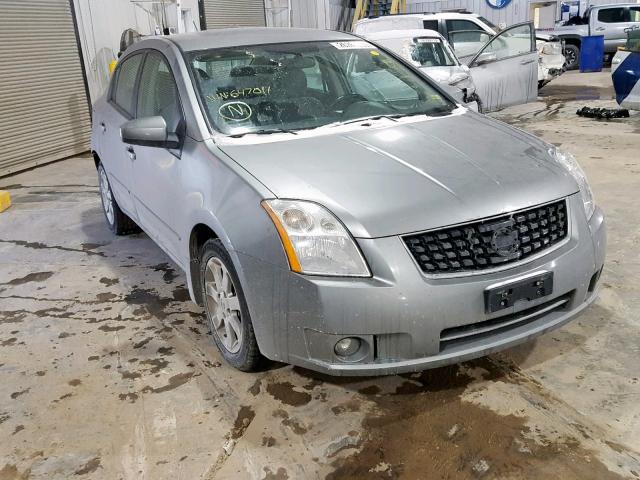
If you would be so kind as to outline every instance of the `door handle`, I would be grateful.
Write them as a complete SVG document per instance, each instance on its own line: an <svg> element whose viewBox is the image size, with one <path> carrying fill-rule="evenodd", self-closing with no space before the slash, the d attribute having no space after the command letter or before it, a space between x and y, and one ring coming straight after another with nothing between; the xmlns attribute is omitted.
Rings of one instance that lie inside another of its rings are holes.
<svg viewBox="0 0 640 480"><path fill-rule="evenodd" d="M136 155L134 150L132 146L128 146L126 149L127 153L128 153L129 157L132 161L136 160Z"/></svg>
<svg viewBox="0 0 640 480"><path fill-rule="evenodd" d="M103 133L105 133L107 129L106 130L106 126L104 122L101 122L100 125L101 128Z"/></svg>
<svg viewBox="0 0 640 480"><path fill-rule="evenodd" d="M532 59L528 59L530 60L523 60L519 63L522 65L526 65L534 62L536 60Z"/></svg>
<svg viewBox="0 0 640 480"><path fill-rule="evenodd" d="M603 27L598 27L594 30L599 31L603 31L606 29Z"/></svg>

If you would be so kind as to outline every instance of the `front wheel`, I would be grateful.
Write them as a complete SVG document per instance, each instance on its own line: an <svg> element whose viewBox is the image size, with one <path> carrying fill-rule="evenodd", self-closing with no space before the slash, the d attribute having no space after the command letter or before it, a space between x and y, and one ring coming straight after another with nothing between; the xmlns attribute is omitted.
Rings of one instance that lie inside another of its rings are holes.
<svg viewBox="0 0 640 480"><path fill-rule="evenodd" d="M579 63L580 49L578 46L570 44L565 44L563 53L565 57L565 65L567 70L571 70L579 68Z"/></svg>
<svg viewBox="0 0 640 480"><path fill-rule="evenodd" d="M216 239L210 239L202 246L200 261L200 281L206 314L214 340L220 352L226 361L234 367L242 371L256 371L262 359L257 343L243 291L233 264L226 250L220 241Z"/></svg>

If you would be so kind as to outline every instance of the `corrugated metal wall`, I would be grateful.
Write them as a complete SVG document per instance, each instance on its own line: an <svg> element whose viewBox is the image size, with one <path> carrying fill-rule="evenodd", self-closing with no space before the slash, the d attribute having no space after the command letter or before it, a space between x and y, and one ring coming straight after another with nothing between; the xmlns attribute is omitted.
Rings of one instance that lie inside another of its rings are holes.
<svg viewBox="0 0 640 480"><path fill-rule="evenodd" d="M204 0L204 8L206 28L208 29L241 26L264 26L266 25L264 0Z"/></svg>
<svg viewBox="0 0 640 480"><path fill-rule="evenodd" d="M0 176L83 152L89 149L90 125L89 109L80 57L69 0L0 0Z"/></svg>
<svg viewBox="0 0 640 480"><path fill-rule="evenodd" d="M291 6L291 11L289 11L289 0L265 0L266 13L268 26L281 27L288 27L290 22L291 27L328 29L333 30L345 30L350 24L354 9L348 7L350 0L290 0Z"/></svg>

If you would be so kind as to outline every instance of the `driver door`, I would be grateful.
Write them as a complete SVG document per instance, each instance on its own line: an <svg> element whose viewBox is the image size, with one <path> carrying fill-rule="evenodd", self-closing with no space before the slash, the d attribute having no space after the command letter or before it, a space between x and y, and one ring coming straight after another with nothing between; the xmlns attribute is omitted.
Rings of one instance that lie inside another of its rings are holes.
<svg viewBox="0 0 640 480"><path fill-rule="evenodd" d="M532 23L521 23L508 28L492 38L467 62L481 102L482 113L486 113L499 110L509 106L527 103L537 98L537 79L538 55L535 45L534 27ZM451 36L454 49L458 50L455 45L466 38L456 38L460 32L451 32Z"/></svg>
<svg viewBox="0 0 640 480"><path fill-rule="evenodd" d="M131 159L133 183L132 195L141 227L176 260L180 258L179 254L181 210L183 202L182 193L182 169L181 148L173 149L155 146L127 145ZM136 119L160 116L165 120L168 133L183 141L185 124L177 87L172 72L164 55L157 50L149 50L145 58L140 76L137 99Z"/></svg>

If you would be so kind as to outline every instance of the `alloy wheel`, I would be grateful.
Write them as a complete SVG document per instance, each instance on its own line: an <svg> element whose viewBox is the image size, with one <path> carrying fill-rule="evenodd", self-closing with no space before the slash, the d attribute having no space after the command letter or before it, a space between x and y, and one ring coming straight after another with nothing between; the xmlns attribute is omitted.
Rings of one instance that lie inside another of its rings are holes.
<svg viewBox="0 0 640 480"><path fill-rule="evenodd" d="M113 225L114 221L114 210L113 199L112 194L104 168L101 166L99 170L100 191L104 210L105 214L110 225Z"/></svg>
<svg viewBox="0 0 640 480"><path fill-rule="evenodd" d="M226 350L232 353L236 353L241 349L243 338L242 318L239 300L235 286L228 270L222 261L218 257L213 257L208 260L205 271L205 291L207 316L213 332L218 338Z"/></svg>

